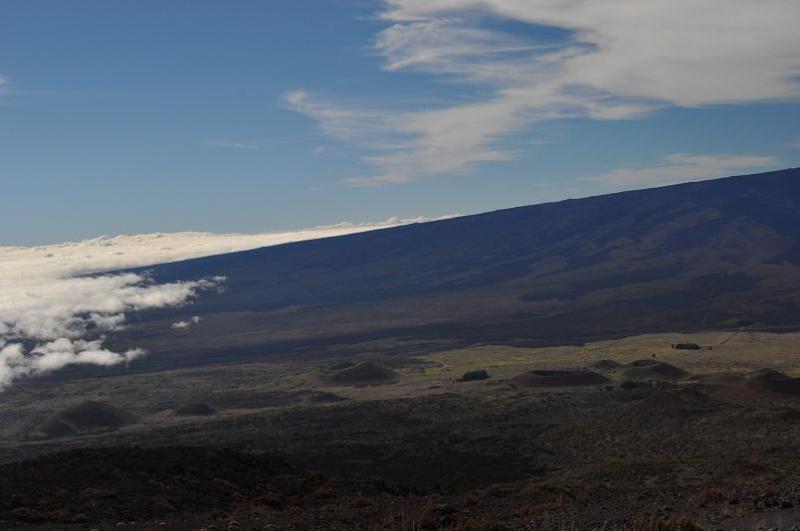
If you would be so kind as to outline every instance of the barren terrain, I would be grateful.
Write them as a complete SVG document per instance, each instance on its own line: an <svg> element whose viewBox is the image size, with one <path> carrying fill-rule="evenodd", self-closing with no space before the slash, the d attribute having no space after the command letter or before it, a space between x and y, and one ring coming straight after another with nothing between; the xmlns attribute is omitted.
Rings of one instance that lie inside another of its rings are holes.
<svg viewBox="0 0 800 531"><path fill-rule="evenodd" d="M5 527L85 528L86 522L138 529L164 522L177 528L238 524L260 529L270 524L285 528L371 529L491 529L490 525L524 529L622 528L661 518L687 518L707 529L754 529L760 524L787 528L800 523L800 461L796 459L796 442L800 436L800 394L793 391L793 376L800 375L800 334L723 331L697 334L657 334L553 348L521 348L493 345L402 355L379 354L381 343L373 343L374 355L219 365L162 372L54 381L28 381L6 392L0 410L0 459L4 463L0 515ZM236 449L224 459L265 461L282 472L273 476L211 469L213 448ZM65 458L77 472L63 487L69 494L56 495L36 482ZM172 487L150 490L127 485L142 468L151 482ZM486 369L489 379L457 382L465 372ZM207 511L190 503L200 489L208 502ZM54 421L67 422L72 428L47 432ZM696 343L700 350L674 350L677 343ZM94 454L57 454L95 447ZM116 448L144 448L120 456ZM174 446L198 450L165 451Z"/></svg>

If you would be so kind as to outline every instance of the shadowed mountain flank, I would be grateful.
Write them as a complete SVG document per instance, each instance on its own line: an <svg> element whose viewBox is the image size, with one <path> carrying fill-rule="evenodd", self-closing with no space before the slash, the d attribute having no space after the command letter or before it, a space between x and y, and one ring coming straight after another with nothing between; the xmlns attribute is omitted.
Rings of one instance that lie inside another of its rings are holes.
<svg viewBox="0 0 800 531"><path fill-rule="evenodd" d="M151 369L297 353L323 356L330 345L370 341L393 337L416 342L450 341L458 345L485 342L530 345L552 345L660 331L734 328L792 328L800 325L800 172L796 169L544 204L320 240L301 242L168 264L147 269L156 282L182 281L221 275L227 278L224 291L204 294L187 307L144 313L113 341L119 346L135 345L159 353L137 364ZM188 336L176 336L168 324L197 315L204 319Z"/></svg>

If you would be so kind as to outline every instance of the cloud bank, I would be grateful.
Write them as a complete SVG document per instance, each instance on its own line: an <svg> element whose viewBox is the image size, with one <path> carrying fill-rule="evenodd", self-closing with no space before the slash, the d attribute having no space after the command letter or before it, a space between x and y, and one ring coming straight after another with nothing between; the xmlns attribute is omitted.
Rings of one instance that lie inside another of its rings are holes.
<svg viewBox="0 0 800 531"><path fill-rule="evenodd" d="M106 237L77 242L35 247L0 247L0 390L21 378L46 374L70 365L86 364L104 366L125 364L146 354L136 348L125 352L114 352L104 347L105 334L124 328L127 312L184 305L204 291L218 287L226 279L218 277L198 281L155 284L146 275L129 273L107 273L112 271L298 241L356 233L430 220L426 218L404 219L393 218L380 223L360 224L347 223L298 231L256 234L185 233ZM199 323L199 318L174 328L188 328Z"/></svg>
<svg viewBox="0 0 800 531"><path fill-rule="evenodd" d="M316 120L326 135L360 143L371 152L364 160L374 168L374 173L349 180L350 185L365 186L408 182L435 175L465 172L482 163L516 157L513 137L547 121L568 118L603 120L634 119L665 107L697 107L800 99L800 35L794 22L800 18L800 3L793 0L451 0L386 0L381 17L388 25L375 38L374 49L382 58L385 71L415 70L464 87L465 103L392 111L346 107L320 98L306 91L295 91L285 97L289 107ZM560 36L541 41L512 32L503 22L521 24L537 36L537 28Z"/></svg>

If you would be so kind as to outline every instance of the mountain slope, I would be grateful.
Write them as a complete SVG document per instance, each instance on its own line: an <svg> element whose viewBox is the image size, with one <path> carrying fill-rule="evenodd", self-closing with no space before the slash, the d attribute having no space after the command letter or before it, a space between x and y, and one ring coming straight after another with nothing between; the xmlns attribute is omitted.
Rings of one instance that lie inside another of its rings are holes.
<svg viewBox="0 0 800 531"><path fill-rule="evenodd" d="M517 342L547 344L573 342L594 337L658 331L730 327L792 327L800 324L800 170L794 169L510 209L467 217L161 265L150 269L156 281L186 280L216 275L228 277L224 293L206 294L189 307L146 314L119 343L134 342L152 350L173 353L173 361L233 359L390 337L424 340ZM204 317L201 325L179 336L168 323L193 315Z"/></svg>

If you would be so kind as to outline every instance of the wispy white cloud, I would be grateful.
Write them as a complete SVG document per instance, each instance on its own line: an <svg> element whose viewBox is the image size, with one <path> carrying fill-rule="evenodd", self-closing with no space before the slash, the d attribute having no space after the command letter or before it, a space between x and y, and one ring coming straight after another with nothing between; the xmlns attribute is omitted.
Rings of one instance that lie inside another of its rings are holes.
<svg viewBox="0 0 800 531"><path fill-rule="evenodd" d="M218 140L211 140L204 142L208 145L219 148L233 149L244 150L257 150L261 148L257 145L252 143L242 142L237 142Z"/></svg>
<svg viewBox="0 0 800 531"><path fill-rule="evenodd" d="M0 73L0 96L10 95L14 93L11 83L8 77Z"/></svg>
<svg viewBox="0 0 800 531"><path fill-rule="evenodd" d="M284 101L288 108L308 116L316 120L324 133L331 137L344 140L355 140L368 142L376 139L375 133L387 134L391 132L387 121L388 115L379 111L371 111L364 109L350 109L324 101L305 90L294 90L284 95Z"/></svg>
<svg viewBox="0 0 800 531"><path fill-rule="evenodd" d="M401 24L395 24L380 33L375 42L375 49L385 58L384 69L390 71L414 68L438 74L450 74L473 81L490 84L501 84L516 80L513 76L528 65L524 63L531 52L544 52L552 49L513 37L467 25L460 19L435 19ZM514 53L519 61L511 61Z"/></svg>
<svg viewBox="0 0 800 531"><path fill-rule="evenodd" d="M631 188L673 184L690 181L695 181L722 177L739 172L750 172L766 168L776 163L776 157L720 154L695 155L689 154L672 154L665 157L663 163L655 166L643 167L622 168L586 177L585 180L599 183L606 187L625 188Z"/></svg>
<svg viewBox="0 0 800 531"><path fill-rule="evenodd" d="M768 101L797 100L800 96L800 35L793 22L800 17L800 4L794 0L653 0L646 2L627 0L386 0L382 17L390 24L378 34L373 44L387 71L418 70L462 85L472 101L437 107L412 108L403 111L348 107L319 98L306 91L295 91L286 96L290 107L316 120L323 131L333 137L362 144L371 153L363 159L374 168L373 173L347 181L358 186L409 182L433 175L463 173L480 164L514 158L513 138L548 120L581 117L600 120L633 119L667 106L695 107ZM487 15L533 26L550 26L565 30L563 40L543 43L503 32L485 23Z"/></svg>
<svg viewBox="0 0 800 531"><path fill-rule="evenodd" d="M184 330L189 328L200 323L202 319L198 316L193 316L190 320L184 321L178 321L171 324L171 328L177 330Z"/></svg>
<svg viewBox="0 0 800 531"><path fill-rule="evenodd" d="M495 138L512 130L516 124L523 125L523 121L513 114L515 108L503 99L488 102L417 113L384 113L366 110L350 110L331 105L303 91L302 96L287 99L296 110L314 118L326 134L338 139L358 142L374 152L363 160L378 169L378 173L363 177L354 177L344 181L351 186L368 186L410 182L427 176L468 170L473 164L510 159L513 153L495 144Z"/></svg>
<svg viewBox="0 0 800 531"><path fill-rule="evenodd" d="M186 233L107 237L77 242L35 247L0 247L0 390L17 379L47 373L73 364L115 365L129 362L145 354L137 349L116 353L103 347L105 335L124 327L127 313L156 308L173 307L188 303L202 292L219 287L226 280L222 277L193 281L156 284L145 275L132 273L102 274L112 271L317 238L330 237L391 227L429 220L425 218L403 219L392 218L382 222L358 224L347 223L296 231L255 234ZM187 326L199 322L193 319Z"/></svg>

